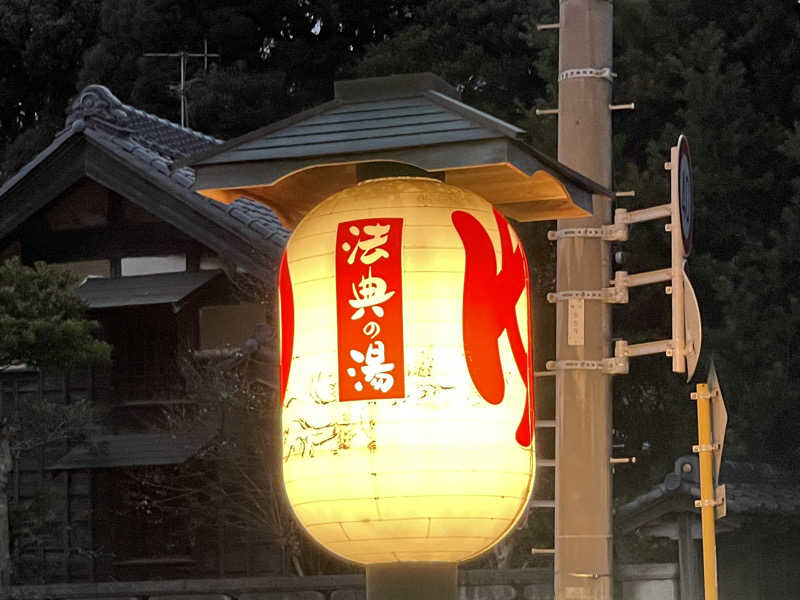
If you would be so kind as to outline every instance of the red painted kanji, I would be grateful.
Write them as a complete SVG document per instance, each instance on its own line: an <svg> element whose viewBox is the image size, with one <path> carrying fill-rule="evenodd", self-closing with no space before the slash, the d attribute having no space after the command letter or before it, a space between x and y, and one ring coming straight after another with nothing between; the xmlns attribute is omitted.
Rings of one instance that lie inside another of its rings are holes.
<svg viewBox="0 0 800 600"><path fill-rule="evenodd" d="M337 230L335 263L336 275L338 361L339 368L339 400L344 401L403 398L405 394L402 291L402 218L368 218L339 223Z"/></svg>
<svg viewBox="0 0 800 600"><path fill-rule="evenodd" d="M531 353L525 351L516 312L516 305L523 291L528 294L528 273L527 262L521 244L513 250L508 223L495 208L494 215L500 233L501 249L501 265L498 273L495 257L495 249L486 230L474 216L464 211L454 211L451 218L465 248L465 275L463 299L463 338L466 361L473 384L484 399L491 404L499 404L504 397L505 387L499 350L499 336L506 330L517 369L527 388L527 400L521 421L516 433L516 440L524 447L531 445L534 419ZM532 348L529 325L528 349Z"/></svg>

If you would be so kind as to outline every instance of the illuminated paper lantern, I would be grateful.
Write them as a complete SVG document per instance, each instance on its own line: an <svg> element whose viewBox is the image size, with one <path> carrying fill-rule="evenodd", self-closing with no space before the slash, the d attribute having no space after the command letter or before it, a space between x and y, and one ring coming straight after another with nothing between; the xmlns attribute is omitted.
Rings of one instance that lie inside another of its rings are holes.
<svg viewBox="0 0 800 600"><path fill-rule="evenodd" d="M486 200L471 192L432 179L407 177L369 180L331 196L307 214L289 239L280 271L281 331L281 380L284 484L295 515L315 540L339 556L363 564L417 561L459 562L479 555L500 540L523 515L532 488L534 471L531 336L527 265L520 241L506 221Z"/></svg>

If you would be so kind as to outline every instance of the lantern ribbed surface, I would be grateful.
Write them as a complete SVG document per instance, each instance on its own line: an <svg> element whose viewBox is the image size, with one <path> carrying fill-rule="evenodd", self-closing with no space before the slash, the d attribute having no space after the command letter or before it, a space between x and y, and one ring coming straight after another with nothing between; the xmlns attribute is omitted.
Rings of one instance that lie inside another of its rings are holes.
<svg viewBox="0 0 800 600"><path fill-rule="evenodd" d="M481 554L507 534L525 511L535 471L530 358L530 313L527 271L518 237L487 201L471 192L427 178L391 178L366 181L333 195L308 213L288 240L279 284L281 300L283 480L295 516L315 540L340 557L363 564L417 561L459 562Z"/></svg>

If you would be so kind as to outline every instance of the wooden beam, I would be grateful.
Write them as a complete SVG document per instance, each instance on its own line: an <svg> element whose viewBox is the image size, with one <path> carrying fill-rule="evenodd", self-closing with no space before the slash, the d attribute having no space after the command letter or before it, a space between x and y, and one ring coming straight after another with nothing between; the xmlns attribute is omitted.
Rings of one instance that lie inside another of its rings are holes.
<svg viewBox="0 0 800 600"><path fill-rule="evenodd" d="M66 190L85 175L85 146L81 137L73 137L35 167L22 179L3 195L3 209L0 213L0 238L4 238L44 206Z"/></svg>
<svg viewBox="0 0 800 600"><path fill-rule="evenodd" d="M136 168L113 156L101 146L93 143L87 153L86 170L89 177L157 216L236 264L245 268L255 276L265 281L273 277L272 271L277 269L282 249L276 246L274 255L269 256L235 234L198 212L192 207L183 202L176 202L174 195L165 189L164 184L156 183Z"/></svg>

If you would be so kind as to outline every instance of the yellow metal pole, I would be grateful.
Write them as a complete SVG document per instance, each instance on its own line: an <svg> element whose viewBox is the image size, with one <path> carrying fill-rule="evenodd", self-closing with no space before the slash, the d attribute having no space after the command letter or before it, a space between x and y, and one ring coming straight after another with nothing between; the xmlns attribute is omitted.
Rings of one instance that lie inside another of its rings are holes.
<svg viewBox="0 0 800 600"><path fill-rule="evenodd" d="M715 534L715 510L716 506L713 471L713 448L711 424L711 397L707 383L699 383L695 394L697 403L698 441L698 451L699 457L701 498L695 505L701 507L702 535L705 600L717 600L717 568Z"/></svg>

